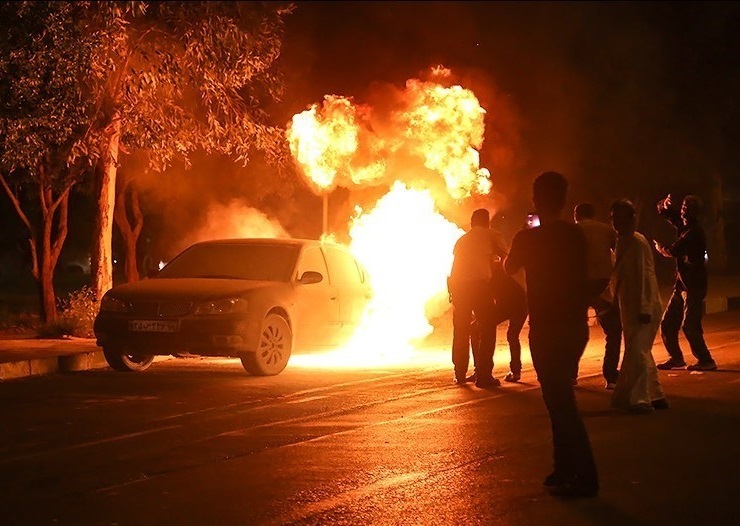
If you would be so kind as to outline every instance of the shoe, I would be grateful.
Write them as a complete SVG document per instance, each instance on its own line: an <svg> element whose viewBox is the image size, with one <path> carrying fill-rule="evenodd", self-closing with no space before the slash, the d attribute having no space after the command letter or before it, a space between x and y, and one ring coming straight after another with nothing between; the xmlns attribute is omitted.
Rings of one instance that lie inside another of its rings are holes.
<svg viewBox="0 0 740 526"><path fill-rule="evenodd" d="M653 405L646 403L640 403L638 404L631 405L627 408L629 412L635 414L648 414L653 412Z"/></svg>
<svg viewBox="0 0 740 526"><path fill-rule="evenodd" d="M671 358L666 361L656 366L658 370L668 370L675 369L684 368L686 365L685 361L681 359L682 360Z"/></svg>
<svg viewBox="0 0 740 526"><path fill-rule="evenodd" d="M653 409L658 410L664 410L669 409L670 406L665 398L655 400L651 401L651 405Z"/></svg>
<svg viewBox="0 0 740 526"><path fill-rule="evenodd" d="M483 389L495 387L499 387L501 384L500 380L492 377L482 378L477 379L475 383L476 387Z"/></svg>
<svg viewBox="0 0 740 526"><path fill-rule="evenodd" d="M515 383L519 381L521 377L521 373L517 372L516 373L511 371L505 376L504 381L512 383Z"/></svg>
<svg viewBox="0 0 740 526"><path fill-rule="evenodd" d="M553 472L546 476L542 484L547 487L555 487L564 484L565 481L562 478L557 472Z"/></svg>
<svg viewBox="0 0 740 526"><path fill-rule="evenodd" d="M453 384L461 386L466 384L467 383L468 383L466 378L465 377L461 377L455 376L453 380Z"/></svg>
<svg viewBox="0 0 740 526"><path fill-rule="evenodd" d="M575 377L572 381L572 385L575 386L579 385L578 384L578 379L576 378Z"/></svg>
<svg viewBox="0 0 740 526"><path fill-rule="evenodd" d="M686 368L690 371L712 371L717 370L717 366L715 362L713 361L700 362L690 365Z"/></svg>
<svg viewBox="0 0 740 526"><path fill-rule="evenodd" d="M573 483L563 483L556 486L550 490L550 495L564 499L595 498L598 494L598 487Z"/></svg>
<svg viewBox="0 0 740 526"><path fill-rule="evenodd" d="M608 390L614 390L616 386L616 382L607 382L605 386L605 389Z"/></svg>
<svg viewBox="0 0 740 526"><path fill-rule="evenodd" d="M477 373L475 372L465 378L466 381L472 383L476 382L477 378Z"/></svg>

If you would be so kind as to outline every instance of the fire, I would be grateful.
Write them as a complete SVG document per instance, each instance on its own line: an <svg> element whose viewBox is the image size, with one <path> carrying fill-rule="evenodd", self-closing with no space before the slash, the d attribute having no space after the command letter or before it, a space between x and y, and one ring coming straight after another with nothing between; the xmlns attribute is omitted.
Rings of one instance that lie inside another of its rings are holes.
<svg viewBox="0 0 740 526"><path fill-rule="evenodd" d="M445 280L451 268L453 245L464 231L445 217L440 209L443 203L456 202L456 206L473 195L486 195L491 189L490 173L480 166L479 150L483 144L485 111L473 92L458 85L447 86L452 72L437 65L430 81L409 80L403 90L397 90L391 104L382 105L382 109L356 104L346 97L326 96L321 106L316 105L294 116L287 132L291 152L312 188L323 194L339 186L351 189L367 187L386 187L389 191L376 202L364 207L356 206L356 217L349 219L350 249L368 270L374 295L360 327L342 353L319 359L315 357L297 357L294 363L375 365L407 359L417 343L434 330L429 321L449 309Z"/></svg>

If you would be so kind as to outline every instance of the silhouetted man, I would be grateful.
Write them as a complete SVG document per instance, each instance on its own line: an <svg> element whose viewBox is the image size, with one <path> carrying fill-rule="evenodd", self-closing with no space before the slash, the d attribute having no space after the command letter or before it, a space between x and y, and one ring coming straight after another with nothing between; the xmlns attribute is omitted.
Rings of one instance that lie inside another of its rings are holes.
<svg viewBox="0 0 740 526"><path fill-rule="evenodd" d="M655 409L668 409L668 404L659 381L657 369L651 352L658 329L662 308L651 247L643 235L635 231L635 208L629 200L620 200L611 205L611 218L614 229L618 234L616 250L616 263L612 284L614 294L619 303L624 335L625 348L622 366L612 400L612 405L632 412L641 413L651 412Z"/></svg>
<svg viewBox="0 0 740 526"><path fill-rule="evenodd" d="M454 365L455 383L465 385L470 353L470 332L473 313L480 326L481 338L480 348L476 356L476 387L486 388L500 385L499 381L493 378L493 352L495 347L496 327L491 322L493 302L490 292L491 267L493 256L493 251L489 226L489 212L485 209L479 209L474 211L471 217L471 229L456 242L453 252L454 256L448 287L453 307L453 331L452 360Z"/></svg>
<svg viewBox="0 0 740 526"><path fill-rule="evenodd" d="M703 304L707 291L707 273L705 265L706 245L705 233L699 222L701 203L698 197L692 195L686 196L679 211L674 207L670 194L658 203L658 213L666 219L677 229L678 237L672 245L665 245L655 242L655 248L663 256L676 258L677 276L672 294L664 313L661 325L661 334L664 345L670 356L668 360L658 365L658 369L674 369L686 366L677 336L681 327L689 343L691 351L698 362L689 366L689 370L705 371L716 370L717 366L710 353L704 340L702 324Z"/></svg>
<svg viewBox="0 0 740 526"><path fill-rule="evenodd" d="M584 235L579 227L560 218L565 202L568 183L560 173L546 171L533 182L533 201L540 220L540 226L518 232L513 239L510 253L505 262L505 271L511 275L521 268L525 269L530 323L529 340L533 362L552 424L554 459L554 472L546 477L544 484L553 487L551 494L566 498L594 497L598 492L597 471L586 429L577 408L572 379L573 373L588 341L586 243Z"/></svg>
<svg viewBox="0 0 740 526"><path fill-rule="evenodd" d="M605 351L602 369L602 373L606 383L606 389L614 389L617 382L622 331L618 303L612 298L609 286L613 268L612 253L616 245L616 236L614 230L608 225L594 219L595 213L594 207L589 203L581 203L574 208L574 221L582 230L586 238L589 304L594 309L598 321L606 337Z"/></svg>
<svg viewBox="0 0 740 526"><path fill-rule="evenodd" d="M494 302L492 310L492 323L497 326L505 321L509 321L506 335L510 353L510 369L503 381L514 383L521 379L521 351L520 334L527 317L526 295L522 286L511 276L506 273L503 268L503 260L508 256L508 247L499 232L491 225L491 231L493 242L494 261L492 265L491 291ZM471 328L471 345L475 361L480 345L480 334L477 322Z"/></svg>

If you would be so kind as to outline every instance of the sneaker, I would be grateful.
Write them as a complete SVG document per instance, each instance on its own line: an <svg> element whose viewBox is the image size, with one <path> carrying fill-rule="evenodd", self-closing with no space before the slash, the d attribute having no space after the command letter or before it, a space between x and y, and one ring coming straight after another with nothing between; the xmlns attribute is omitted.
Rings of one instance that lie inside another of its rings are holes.
<svg viewBox="0 0 740 526"><path fill-rule="evenodd" d="M477 379L477 373L475 372L465 378L466 381L471 383L475 383Z"/></svg>
<svg viewBox="0 0 740 526"><path fill-rule="evenodd" d="M550 495L564 499L570 499L593 498L598 495L598 487L571 483L564 483L557 486L550 490Z"/></svg>
<svg viewBox="0 0 740 526"><path fill-rule="evenodd" d="M653 408L652 404L644 403L639 403L628 406L628 412L635 414L648 414L653 412Z"/></svg>
<svg viewBox="0 0 740 526"><path fill-rule="evenodd" d="M512 383L518 382L519 381L521 377L521 373L517 372L516 373L511 371L505 376L504 381Z"/></svg>
<svg viewBox="0 0 740 526"><path fill-rule="evenodd" d="M666 361L657 365L657 369L664 370L668 370L675 369L684 368L686 365L685 361L681 359L670 358Z"/></svg>
<svg viewBox="0 0 740 526"><path fill-rule="evenodd" d="M605 386L605 389L608 390L614 390L616 386L616 382L607 382Z"/></svg>
<svg viewBox="0 0 740 526"><path fill-rule="evenodd" d="M547 487L554 487L564 484L564 479L557 472L553 472L546 476L542 484Z"/></svg>
<svg viewBox="0 0 740 526"><path fill-rule="evenodd" d="M653 409L658 410L664 410L669 409L670 406L665 398L655 400L651 401L651 405Z"/></svg>
<svg viewBox="0 0 740 526"><path fill-rule="evenodd" d="M464 377L455 376L453 379L453 384L456 385L462 386L468 383L466 378Z"/></svg>
<svg viewBox="0 0 740 526"><path fill-rule="evenodd" d="M482 378L477 379L475 383L476 387L483 389L495 387L499 387L501 385L500 380L492 377Z"/></svg>
<svg viewBox="0 0 740 526"><path fill-rule="evenodd" d="M687 369L691 371L712 371L717 370L717 366L715 362L713 361L699 362L688 366Z"/></svg>

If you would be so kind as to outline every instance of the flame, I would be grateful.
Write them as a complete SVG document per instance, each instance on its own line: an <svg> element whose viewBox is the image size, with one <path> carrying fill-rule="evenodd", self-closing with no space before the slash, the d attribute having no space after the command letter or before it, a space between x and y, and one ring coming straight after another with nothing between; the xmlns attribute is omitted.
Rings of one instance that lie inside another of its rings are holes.
<svg viewBox="0 0 740 526"><path fill-rule="evenodd" d="M337 188L386 187L388 191L378 201L364 208L356 205L354 218L349 218L350 250L368 270L374 296L354 337L340 352L322 355L295 356L290 361L296 365L329 366L362 366L398 363L408 360L420 342L434 330L429 320L446 312L450 308L445 281L452 264L452 248L463 231L441 213L440 205L454 199L457 203L476 194L485 195L491 191L490 173L480 165L479 151L483 144L485 111L472 91L457 85L447 85L453 73L442 65L431 69L432 81L410 79L402 90L396 89L389 103L374 106L358 105L347 97L327 96L322 103L294 116L287 131L291 152L311 187L320 193Z"/></svg>

